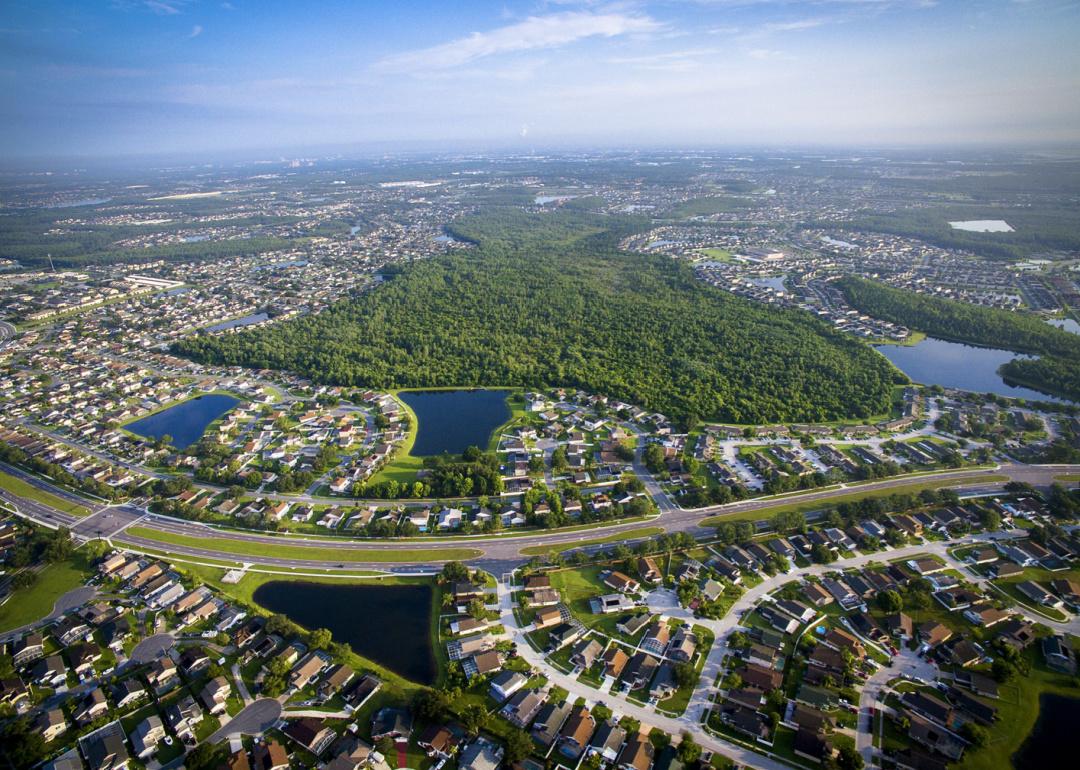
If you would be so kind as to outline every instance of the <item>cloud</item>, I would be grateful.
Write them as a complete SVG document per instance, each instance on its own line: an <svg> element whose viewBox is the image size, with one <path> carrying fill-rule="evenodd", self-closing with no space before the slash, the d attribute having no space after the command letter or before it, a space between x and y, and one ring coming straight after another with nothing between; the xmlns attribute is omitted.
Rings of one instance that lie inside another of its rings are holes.
<svg viewBox="0 0 1080 770"><path fill-rule="evenodd" d="M553 48L594 37L611 38L624 35L655 32L662 26L646 15L614 13L565 12L543 16L531 16L520 22L485 32L475 32L468 36L428 48L406 52L381 59L372 66L377 71L391 73L409 73L435 69L451 69L485 57L501 54Z"/></svg>
<svg viewBox="0 0 1080 770"><path fill-rule="evenodd" d="M197 37L203 33L203 27L200 25L194 25L191 32L188 37L190 39Z"/></svg>
<svg viewBox="0 0 1080 770"><path fill-rule="evenodd" d="M149 9L159 14L166 15L175 15L181 13L180 7L185 4L186 0L144 0L144 5Z"/></svg>

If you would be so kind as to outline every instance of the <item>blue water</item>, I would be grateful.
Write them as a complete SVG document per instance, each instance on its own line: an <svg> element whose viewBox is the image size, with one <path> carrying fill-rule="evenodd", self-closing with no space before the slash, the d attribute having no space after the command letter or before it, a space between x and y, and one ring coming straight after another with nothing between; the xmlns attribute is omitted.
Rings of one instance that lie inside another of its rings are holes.
<svg viewBox="0 0 1080 770"><path fill-rule="evenodd" d="M493 431L509 419L511 412L506 400L509 390L454 390L450 391L404 391L399 397L415 412L418 422L416 439L411 453L416 456L430 456L444 453L459 454L472 445L486 450Z"/></svg>
<svg viewBox="0 0 1080 770"><path fill-rule="evenodd" d="M997 372L999 366L1019 356L1011 351L978 347L929 337L912 346L883 345L874 347L915 382L982 393L992 393L1002 396L1034 400L1063 402L1063 400L1028 388L1008 385Z"/></svg>
<svg viewBox="0 0 1080 770"><path fill-rule="evenodd" d="M1062 319L1048 319L1047 323L1075 334L1080 334L1080 323L1071 318L1066 318Z"/></svg>
<svg viewBox="0 0 1080 770"><path fill-rule="evenodd" d="M784 281L786 276L774 276L772 277L767 277L753 278L747 279L752 283L763 288L769 288L779 292L785 291Z"/></svg>
<svg viewBox="0 0 1080 770"><path fill-rule="evenodd" d="M268 313L257 313L246 316L222 322L205 328L206 332L214 332L261 323L269 319Z"/></svg>
<svg viewBox="0 0 1080 770"><path fill-rule="evenodd" d="M44 207L48 209L62 209L103 204L112 200L111 196L102 198L89 198L66 202L51 204Z"/></svg>
<svg viewBox="0 0 1080 770"><path fill-rule="evenodd" d="M135 434L154 439L167 435L172 437L172 445L181 451L200 439L208 425L229 411L241 401L236 398L222 394L208 394L185 401L155 414L145 417L127 425L126 429Z"/></svg>

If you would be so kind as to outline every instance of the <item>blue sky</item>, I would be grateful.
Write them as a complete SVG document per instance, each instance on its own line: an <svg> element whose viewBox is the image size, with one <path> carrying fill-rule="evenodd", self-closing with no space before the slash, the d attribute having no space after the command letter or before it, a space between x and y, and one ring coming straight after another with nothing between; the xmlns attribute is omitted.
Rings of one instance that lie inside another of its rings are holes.
<svg viewBox="0 0 1080 770"><path fill-rule="evenodd" d="M1035 145L1080 143L1080 2L1073 0L936 0L717 0L490 2L468 0L289 2L242 0L4 0L0 17L0 157L221 151L330 146L470 147L808 145Z"/></svg>

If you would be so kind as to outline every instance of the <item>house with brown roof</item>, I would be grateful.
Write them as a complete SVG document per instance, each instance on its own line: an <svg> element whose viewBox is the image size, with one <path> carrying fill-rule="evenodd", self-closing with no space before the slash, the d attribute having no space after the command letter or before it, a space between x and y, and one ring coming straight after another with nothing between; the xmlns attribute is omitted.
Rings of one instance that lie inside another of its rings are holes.
<svg viewBox="0 0 1080 770"><path fill-rule="evenodd" d="M587 708L580 706L574 708L569 717L563 725L559 733L558 750L565 757L575 760L580 756L586 747L595 729L595 720Z"/></svg>
<svg viewBox="0 0 1080 770"><path fill-rule="evenodd" d="M637 564L637 568L639 576L645 582L655 583L662 580L662 573L655 561L652 557L643 557L638 559Z"/></svg>
<svg viewBox="0 0 1080 770"><path fill-rule="evenodd" d="M927 621L919 626L919 638L925 644L932 647L945 642L953 636L952 630L940 623L935 621Z"/></svg>
<svg viewBox="0 0 1080 770"><path fill-rule="evenodd" d="M306 750L317 757L323 754L337 736L335 732L324 724L323 720L313 717L302 717L295 720L291 720L283 731L284 734Z"/></svg>
<svg viewBox="0 0 1080 770"><path fill-rule="evenodd" d="M620 752L617 761L617 767L621 770L650 770L654 756L654 747L645 734L638 733L627 741Z"/></svg>
<svg viewBox="0 0 1080 770"><path fill-rule="evenodd" d="M603 583L614 590L624 593L637 593L640 589L640 585L637 581L618 571L613 570L602 576Z"/></svg>
<svg viewBox="0 0 1080 770"><path fill-rule="evenodd" d="M601 658L604 666L604 674L608 677L618 678L628 663L629 657L619 645L613 643L604 653Z"/></svg>
<svg viewBox="0 0 1080 770"><path fill-rule="evenodd" d="M252 764L253 770L288 770L290 763L288 754L283 745L271 737L267 740L257 739L252 751Z"/></svg>

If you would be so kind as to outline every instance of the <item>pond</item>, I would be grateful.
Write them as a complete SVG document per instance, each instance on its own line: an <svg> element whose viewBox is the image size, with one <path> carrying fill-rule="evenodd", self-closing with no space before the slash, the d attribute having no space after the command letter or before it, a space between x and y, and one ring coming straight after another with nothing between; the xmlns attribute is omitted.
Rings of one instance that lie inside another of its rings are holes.
<svg viewBox="0 0 1080 770"><path fill-rule="evenodd" d="M207 394L177 404L164 410L135 421L125 426L126 430L141 436L154 439L167 435L172 437L172 445L181 451L200 439L208 425L229 411L241 401L237 398L223 394Z"/></svg>
<svg viewBox="0 0 1080 770"><path fill-rule="evenodd" d="M1075 729L1080 722L1080 699L1044 693L1040 698L1039 714L1033 729L1024 743L1012 758L1012 766L1018 770L1040 770L1047 768L1066 767L1074 762L1067 757L1072 755L1071 740Z"/></svg>
<svg viewBox="0 0 1080 770"><path fill-rule="evenodd" d="M422 457L443 454L459 454L472 445L486 451L493 431L509 420L511 413L507 401L510 391L475 389L469 390L426 391L402 391L399 398L415 412L418 422L416 439L411 452L412 456Z"/></svg>
<svg viewBox="0 0 1080 770"><path fill-rule="evenodd" d="M434 592L431 585L398 585L329 584L312 582L272 581L259 586L253 594L254 601L271 612L283 614L308 630L327 628L336 641L349 644L354 652L383 666L406 679L425 685L434 685L437 674L431 635L431 619Z"/></svg>
<svg viewBox="0 0 1080 770"><path fill-rule="evenodd" d="M1028 388L1007 384L997 372L999 366L1019 356L1011 351L978 347L928 337L917 344L908 346L880 345L874 347L915 382L982 393L993 393L1001 396L1046 401L1057 401L1061 400Z"/></svg>
<svg viewBox="0 0 1080 770"><path fill-rule="evenodd" d="M239 318L232 319L220 323L205 327L204 331L211 332L223 331L229 329L252 325L260 323L269 320L269 315L265 313L255 313Z"/></svg>
<svg viewBox="0 0 1080 770"><path fill-rule="evenodd" d="M760 277L747 279L750 283L763 288L768 288L778 292L782 292L786 291L784 283L786 278L785 274L780 276Z"/></svg>

